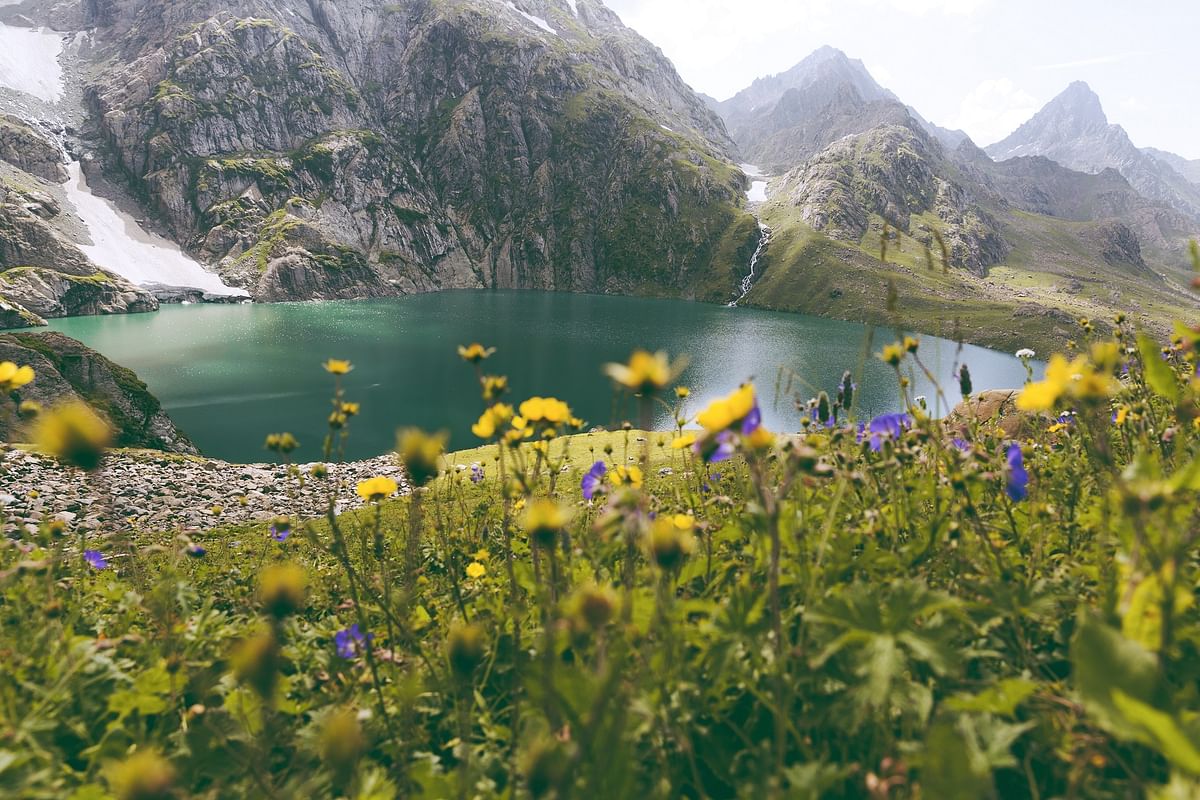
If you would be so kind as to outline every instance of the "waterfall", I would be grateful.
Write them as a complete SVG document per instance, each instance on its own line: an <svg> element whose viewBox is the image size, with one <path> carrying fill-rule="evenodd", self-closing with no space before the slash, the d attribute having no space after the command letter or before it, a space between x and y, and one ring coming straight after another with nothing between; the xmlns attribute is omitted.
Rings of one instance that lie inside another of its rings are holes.
<svg viewBox="0 0 1200 800"><path fill-rule="evenodd" d="M753 287L758 263L769 243L771 233L769 228L760 221L759 225L760 237L758 245L750 261L748 273L742 278L739 288L739 296L727 305L735 308L748 294Z"/></svg>

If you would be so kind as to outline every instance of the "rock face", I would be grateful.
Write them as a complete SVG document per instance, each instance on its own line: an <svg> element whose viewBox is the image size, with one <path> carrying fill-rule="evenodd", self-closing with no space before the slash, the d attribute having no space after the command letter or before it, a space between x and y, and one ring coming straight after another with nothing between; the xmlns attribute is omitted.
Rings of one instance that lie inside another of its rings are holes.
<svg viewBox="0 0 1200 800"><path fill-rule="evenodd" d="M1200 218L1200 187L1192 183L1169 164L1135 147L1122 127L1109 123L1099 98L1085 82L1075 82L1010 136L986 149L993 158L1004 160L1019 156L1043 155L1071 169L1097 174L1110 167L1121 173L1139 193L1151 200L1170 207L1193 218Z"/></svg>
<svg viewBox="0 0 1200 800"><path fill-rule="evenodd" d="M780 194L797 209L800 217L807 225L836 239L858 243L868 231L873 217L877 217L935 249L934 226L942 233L951 265L980 273L1003 258L1007 248L996 220L985 208L976 186L954 180L954 170L942 156L940 146L917 126L887 125L842 139L784 177Z"/></svg>
<svg viewBox="0 0 1200 800"><path fill-rule="evenodd" d="M61 150L56 146L35 132L21 120L7 115L0 115L0 159L26 172L55 183L63 183L67 178Z"/></svg>
<svg viewBox="0 0 1200 800"><path fill-rule="evenodd" d="M143 448L193 454L198 452L186 436L177 429L162 409L159 402L133 372L112 362L75 340L57 333L0 333L0 361L9 361L33 367L37 376L32 383L20 390L18 400L33 400L47 406L70 400L82 400L106 417L114 426L117 446ZM28 441L28 432L15 413L14 398L0 398L0 441Z"/></svg>
<svg viewBox="0 0 1200 800"><path fill-rule="evenodd" d="M947 430L956 435L963 435L975 424L995 424L1009 438L1016 439L1028 436L1032 433L1034 415L1019 411L1016 407L1017 390L988 390L974 395L968 400L957 405L944 420Z"/></svg>
<svg viewBox="0 0 1200 800"><path fill-rule="evenodd" d="M500 287L690 295L710 270L720 242L742 217L741 175L727 160L733 148L718 117L685 85L659 51L627 28L599 0L470 0L379 3L368 0L207 0L177 4L156 0L89 0L83 9L110 61L85 93L104 142L133 186L165 220L174 236L259 300L366 297L465 287Z"/></svg>

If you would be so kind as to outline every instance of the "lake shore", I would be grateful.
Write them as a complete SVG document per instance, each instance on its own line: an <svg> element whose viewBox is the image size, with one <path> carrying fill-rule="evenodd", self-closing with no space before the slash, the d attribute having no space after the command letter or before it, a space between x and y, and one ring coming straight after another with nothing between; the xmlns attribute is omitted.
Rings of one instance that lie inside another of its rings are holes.
<svg viewBox="0 0 1200 800"><path fill-rule="evenodd" d="M367 460L327 465L328 477L311 478L314 463L297 466L304 485L282 464L233 464L219 460L140 450L113 451L107 455L104 466L93 476L60 464L53 459L19 448L0 449L0 517L5 537L35 533L41 523L59 518L66 523L69 532L110 532L114 530L188 530L267 521L280 514L309 519L327 513L329 491L341 481L342 487L336 509L338 514L364 505L353 489L359 481L380 475L395 479L405 493L409 484L392 454Z"/></svg>

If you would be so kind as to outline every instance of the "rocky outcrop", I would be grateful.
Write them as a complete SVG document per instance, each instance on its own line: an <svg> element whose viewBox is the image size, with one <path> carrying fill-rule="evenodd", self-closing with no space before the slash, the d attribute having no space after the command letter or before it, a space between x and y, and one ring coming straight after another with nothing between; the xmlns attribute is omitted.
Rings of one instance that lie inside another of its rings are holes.
<svg viewBox="0 0 1200 800"><path fill-rule="evenodd" d="M742 213L741 175L726 159L733 149L720 121L681 80L660 52L627 28L601 2L552 0L373 3L366 0L163 3L159 0L94 0L86 6L99 40L114 56L108 69L86 92L103 140L126 176L173 232L230 281L267 300L382 296L447 288L504 287L690 295L712 266L719 245Z"/></svg>
<svg viewBox="0 0 1200 800"><path fill-rule="evenodd" d="M1016 390L988 390L971 396L971 398L957 405L944 420L945 428L956 436L963 436L974 426L995 424L1006 438L1017 439L1029 436L1033 431L1033 421L1037 416L1017 410L1016 399L1020 392Z"/></svg>
<svg viewBox="0 0 1200 800"><path fill-rule="evenodd" d="M147 312L157 310L159 306L157 299L143 289L134 286L114 275L98 271L89 275L76 275L38 267L18 267L0 273L0 292L36 315L49 318L89 315Z"/></svg>
<svg viewBox="0 0 1200 800"><path fill-rule="evenodd" d="M27 441L28 431L15 412L15 401L32 400L47 406L71 400L83 400L110 421L116 433L117 446L154 449L180 453L196 453L195 447L175 426L163 410L159 402L133 372L114 363L77 341L57 333L0 333L0 360L32 366L37 378L12 398L0 398L0 404L8 405L0 414L0 441Z"/></svg>
<svg viewBox="0 0 1200 800"><path fill-rule="evenodd" d="M955 173L942 156L940 146L914 124L910 126L885 126L838 141L783 178L779 195L796 208L802 221L836 239L857 243L865 236L874 217L932 247L936 247L933 231L936 226L946 244L950 265L979 273L1003 259L1007 249L997 223L972 185L955 180Z"/></svg>
<svg viewBox="0 0 1200 800"><path fill-rule="evenodd" d="M0 115L0 159L26 172L55 183L63 183L67 178L61 149L37 133L20 119L9 115Z"/></svg>
<svg viewBox="0 0 1200 800"><path fill-rule="evenodd" d="M0 330L43 326L47 324L45 320L18 304L0 296Z"/></svg>

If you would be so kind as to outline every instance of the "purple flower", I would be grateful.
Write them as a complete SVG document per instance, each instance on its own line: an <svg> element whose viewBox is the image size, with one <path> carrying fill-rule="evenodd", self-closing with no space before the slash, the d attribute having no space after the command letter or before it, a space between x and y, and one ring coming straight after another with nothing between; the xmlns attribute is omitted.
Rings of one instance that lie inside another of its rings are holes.
<svg viewBox="0 0 1200 800"><path fill-rule="evenodd" d="M192 543L186 549L187 555L194 558L203 558L206 554L206 549L199 545Z"/></svg>
<svg viewBox="0 0 1200 800"><path fill-rule="evenodd" d="M581 487L584 498L591 500L599 490L601 486L608 469L604 461L597 461L583 477L581 483Z"/></svg>
<svg viewBox="0 0 1200 800"><path fill-rule="evenodd" d="M867 430L870 434L870 449L874 452L879 452L882 448L885 439L898 439L906 428L911 426L912 422L911 417L905 413L895 413L876 417L867 425Z"/></svg>
<svg viewBox="0 0 1200 800"><path fill-rule="evenodd" d="M1024 465L1022 449L1018 443L1009 444L1007 452L1008 475L1007 484L1007 493L1011 499L1018 502L1024 500L1028 495L1028 487L1029 475Z"/></svg>
<svg viewBox="0 0 1200 800"><path fill-rule="evenodd" d="M953 446L965 453L970 452L972 448L971 442L961 438L954 438L952 441Z"/></svg>
<svg viewBox="0 0 1200 800"><path fill-rule="evenodd" d="M718 463L731 459L734 454L734 448L732 435L730 431L724 431L713 437L706 437L697 442L694 448L696 453L707 463Z"/></svg>
<svg viewBox="0 0 1200 800"><path fill-rule="evenodd" d="M94 570L104 570L109 566L103 554L96 550L85 550L84 555L85 560Z"/></svg>
<svg viewBox="0 0 1200 800"><path fill-rule="evenodd" d="M270 537L277 542L283 542L287 540L291 533L290 526L280 526L272 525L269 529Z"/></svg>
<svg viewBox="0 0 1200 800"><path fill-rule="evenodd" d="M482 465L478 463L472 463L470 470L470 479L472 483L477 485L483 482L485 477L484 473L484 469Z"/></svg>
<svg viewBox="0 0 1200 800"><path fill-rule="evenodd" d="M811 421L828 429L832 429L836 424L836 418L832 415L828 416L823 424L820 419L820 413L819 408L813 407L810 412Z"/></svg>
<svg viewBox="0 0 1200 800"><path fill-rule="evenodd" d="M337 632L334 638L337 655L344 659L351 659L357 657L365 645L373 640L374 635L369 633L365 634L360 630L358 624L353 624L348 628Z"/></svg>
<svg viewBox="0 0 1200 800"><path fill-rule="evenodd" d="M756 404L743 420L741 431L742 436L748 436L761 427L762 417L760 407Z"/></svg>

